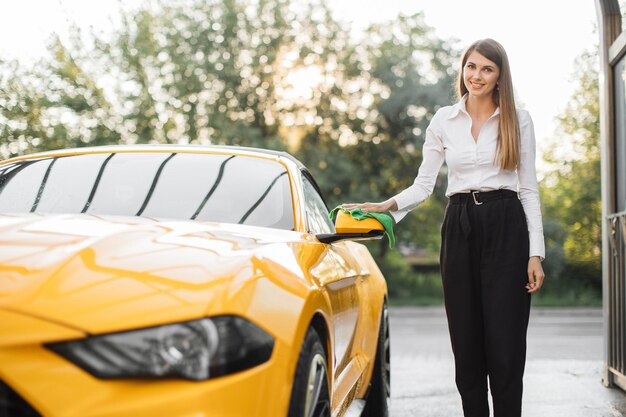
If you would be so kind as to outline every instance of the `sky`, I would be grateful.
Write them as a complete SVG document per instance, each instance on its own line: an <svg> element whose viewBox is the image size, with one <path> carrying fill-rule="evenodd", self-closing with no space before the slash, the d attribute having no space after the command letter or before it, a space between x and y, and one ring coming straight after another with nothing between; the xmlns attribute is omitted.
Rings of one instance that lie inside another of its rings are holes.
<svg viewBox="0 0 626 417"><path fill-rule="evenodd" d="M440 38L459 40L456 44L461 50L477 39L489 37L499 41L505 48L509 57L517 99L530 113L534 121L539 153L554 135L556 127L555 119L565 108L575 86L572 77L576 58L583 50L591 48L598 43L598 35L594 30L597 20L594 0L467 0L333 0L328 2L338 18L351 23L353 31L358 31L374 21L390 21L401 13L409 15L423 10L426 22ZM16 58L26 61L35 59L46 54L46 41L53 32L65 37L70 21L78 22L81 27L93 26L97 30L106 30L110 25L110 18L119 11L120 0L21 0L7 3L0 14L0 58ZM125 0L123 5L140 4L140 0Z"/></svg>

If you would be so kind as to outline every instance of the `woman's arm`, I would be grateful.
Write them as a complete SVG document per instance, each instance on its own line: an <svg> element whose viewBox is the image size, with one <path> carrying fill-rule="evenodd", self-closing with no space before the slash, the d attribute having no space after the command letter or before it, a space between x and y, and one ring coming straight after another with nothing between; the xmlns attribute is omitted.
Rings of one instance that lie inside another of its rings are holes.
<svg viewBox="0 0 626 417"><path fill-rule="evenodd" d="M419 169L418 174L412 185L401 192L385 201L377 203L345 204L343 206L349 209L356 208L360 208L365 211L382 212L389 211L396 222L399 222L408 212L427 199L432 193L436 182L437 176L445 158L439 118L437 113L436 113L426 131L422 154L423 159Z"/></svg>
<svg viewBox="0 0 626 417"><path fill-rule="evenodd" d="M545 247L541 212L535 163L536 151L536 146L533 122L528 112L520 110L519 115L521 150L520 162L518 168L519 194L527 221L529 236L529 255L528 274L529 282L526 287L530 293L535 292L542 286L545 275L540 262L545 256Z"/></svg>

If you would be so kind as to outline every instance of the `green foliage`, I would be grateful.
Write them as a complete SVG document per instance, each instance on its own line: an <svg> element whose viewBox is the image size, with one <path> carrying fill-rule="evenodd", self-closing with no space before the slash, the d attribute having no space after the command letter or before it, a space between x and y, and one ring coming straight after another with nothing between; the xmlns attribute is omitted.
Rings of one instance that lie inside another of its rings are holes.
<svg viewBox="0 0 626 417"><path fill-rule="evenodd" d="M389 252L383 259L377 259L377 263L387 280L390 300L395 304L417 304L424 305L441 304L443 300L443 291L439 272L423 273L418 273L412 270L404 257L398 251Z"/></svg>
<svg viewBox="0 0 626 417"><path fill-rule="evenodd" d="M560 127L557 133L558 139L552 143L549 150L544 157L554 168L541 185L542 201L544 206L545 228L547 248L546 270L548 278L547 287L556 292L574 288L594 292L599 298L601 291L601 200L599 109L598 62L598 51L586 51L577 59L575 77L578 84L564 113L559 117ZM549 260L552 255L555 259Z"/></svg>

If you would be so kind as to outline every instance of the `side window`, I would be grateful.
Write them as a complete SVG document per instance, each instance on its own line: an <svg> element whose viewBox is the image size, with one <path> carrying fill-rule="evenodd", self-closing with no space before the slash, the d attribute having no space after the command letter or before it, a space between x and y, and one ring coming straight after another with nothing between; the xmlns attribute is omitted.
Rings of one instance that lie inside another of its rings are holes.
<svg viewBox="0 0 626 417"><path fill-rule="evenodd" d="M334 233L335 231L333 223L330 219L328 210L322 198L316 189L304 173L302 176L305 205L309 230L312 233Z"/></svg>

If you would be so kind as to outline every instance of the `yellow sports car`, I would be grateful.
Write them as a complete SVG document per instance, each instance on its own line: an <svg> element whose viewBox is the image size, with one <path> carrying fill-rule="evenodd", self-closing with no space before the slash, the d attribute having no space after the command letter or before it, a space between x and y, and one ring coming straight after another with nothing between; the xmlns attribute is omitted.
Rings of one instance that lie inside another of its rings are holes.
<svg viewBox="0 0 626 417"><path fill-rule="evenodd" d="M167 146L144 145L88 148L41 153L0 162L0 417L36 416L55 417L291 417L360 416L383 417L388 415L389 385L389 336L387 318L387 289L385 280L365 246L352 240L380 238L383 226L371 218L359 223L348 215L339 216L336 231L315 181L301 163L286 153L237 147Z"/></svg>

